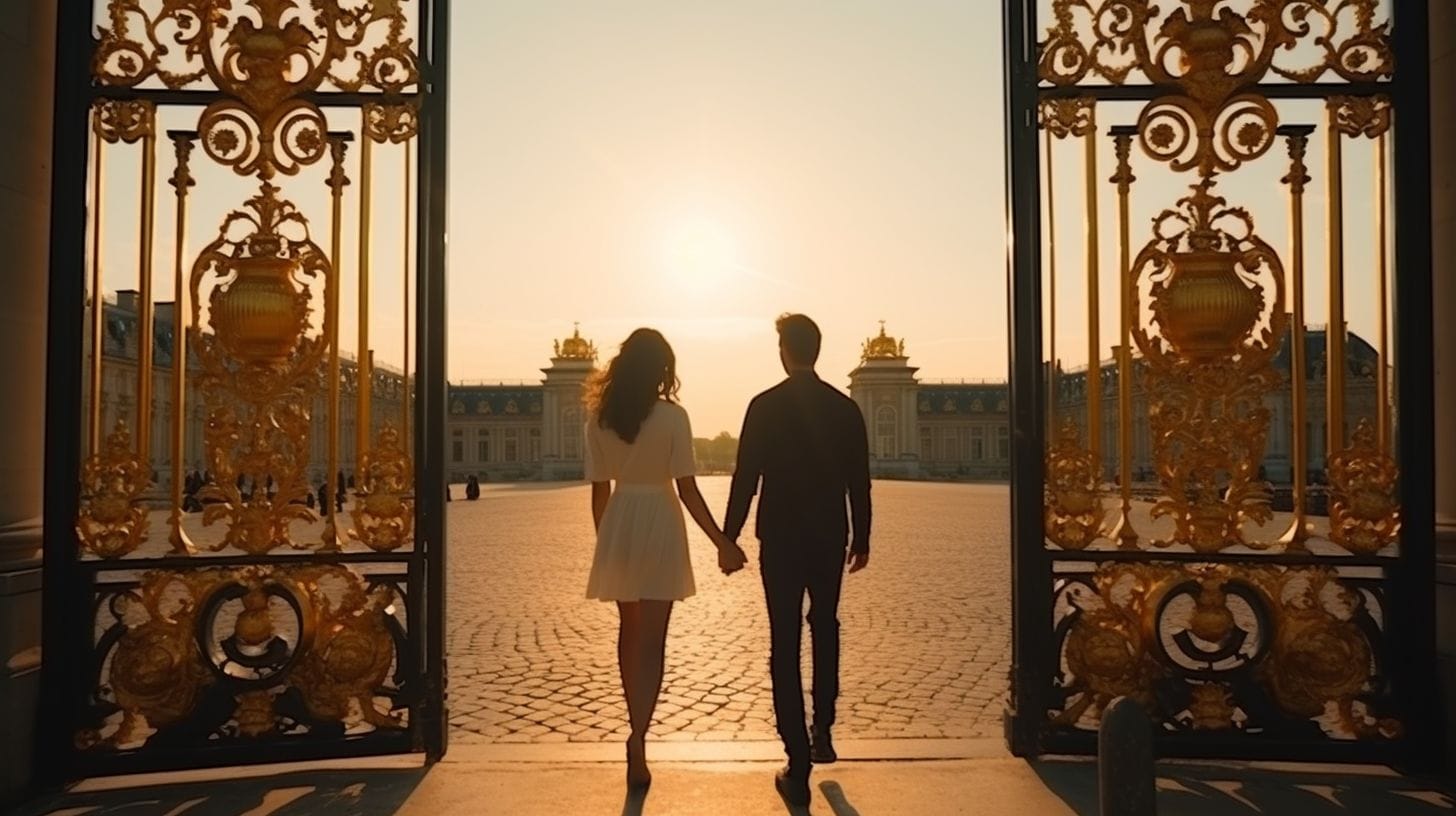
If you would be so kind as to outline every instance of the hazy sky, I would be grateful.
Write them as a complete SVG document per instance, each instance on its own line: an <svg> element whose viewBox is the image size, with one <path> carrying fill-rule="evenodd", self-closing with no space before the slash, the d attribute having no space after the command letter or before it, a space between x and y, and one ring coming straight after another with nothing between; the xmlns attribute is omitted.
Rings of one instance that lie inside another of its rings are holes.
<svg viewBox="0 0 1456 816"><path fill-rule="evenodd" d="M826 333L821 373L840 387L881 318L899 336L924 377L1003 377L1005 372L1004 251L999 11L993 3L824 0L718 2L519 0L457 4L453 10L449 371L451 378L530 379L547 363L553 338L568 335L575 320L608 356L631 329L644 324L661 329L677 350L684 398L699 435L738 430L746 400L780 378L772 319L787 309L810 313Z"/></svg>
<svg viewBox="0 0 1456 816"><path fill-rule="evenodd" d="M631 330L643 324L661 329L677 349L684 396L699 435L738 430L747 399L780 378L772 319L790 309L813 315L826 333L820 374L841 388L881 318L902 338L922 378L1004 378L1006 365L1003 134L999 3L958 0L738 0L494 0L455 4L452 21L448 376L453 380L538 381L555 339L568 336L575 320L607 357ZM382 365L402 363L402 282L410 266L399 238L405 215L403 148L379 146L374 155L370 345ZM1088 363L1083 144L1070 140L1055 148L1057 265L1057 355L1068 368ZM1345 303L1352 331L1374 341L1376 334L1372 141L1345 141ZM137 146L108 147L105 169L106 290L137 286ZM1216 191L1254 215L1260 235L1290 261L1286 151L1279 143L1254 165L1221 179ZM1117 210L1110 139L1098 141L1101 358L1117 343ZM1326 160L1322 132L1311 141L1306 212L1308 323L1326 323ZM193 163L200 183L191 197L188 260L214 235L223 216L256 191L256 182L208 165L198 154ZM341 348L356 350L360 146L349 151L341 237ZM1134 153L1130 230L1134 255L1148 238L1152 218L1182 195L1191 180ZM174 200L165 182L176 163L166 142L159 149L154 269L158 300L172 296ZM282 181L326 252L331 245L326 161ZM1279 105L1283 123L1322 123L1323 104L1299 101ZM1136 122L1137 103L1103 103L1097 113L1099 127ZM195 108L163 108L161 129L196 126ZM335 109L334 128L357 128L357 111Z"/></svg>

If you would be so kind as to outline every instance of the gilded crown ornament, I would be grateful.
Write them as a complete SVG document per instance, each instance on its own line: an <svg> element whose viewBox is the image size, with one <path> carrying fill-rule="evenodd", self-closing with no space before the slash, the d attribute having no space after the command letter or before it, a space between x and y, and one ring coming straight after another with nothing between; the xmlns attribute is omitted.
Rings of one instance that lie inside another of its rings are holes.
<svg viewBox="0 0 1456 816"><path fill-rule="evenodd" d="M881 320L879 334L866 340L862 345L862 361L883 360L902 360L906 358L904 341L895 338L887 334L885 327L885 321Z"/></svg>
<svg viewBox="0 0 1456 816"><path fill-rule="evenodd" d="M581 337L579 330L579 324L575 324L572 336L563 340L555 341L553 347L555 360L593 361L597 360L597 349L593 343Z"/></svg>

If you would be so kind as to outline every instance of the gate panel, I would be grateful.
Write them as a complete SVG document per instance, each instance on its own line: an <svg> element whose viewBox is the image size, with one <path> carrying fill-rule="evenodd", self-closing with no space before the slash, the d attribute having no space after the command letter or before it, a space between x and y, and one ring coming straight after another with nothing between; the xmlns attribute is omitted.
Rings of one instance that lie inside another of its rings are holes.
<svg viewBox="0 0 1456 816"><path fill-rule="evenodd" d="M443 565L441 492L419 473L417 459L439 480L437 427L419 408L443 384L443 369L416 365L422 338L442 332L443 300L432 296L443 270L443 205L443 93L442 3L425 0L194 0L80 0L63 4L58 94L47 517L46 758L63 776L444 749L443 708L438 606L428 602Z"/></svg>
<svg viewBox="0 0 1456 816"><path fill-rule="evenodd" d="M1010 191L1016 254L1012 266L1016 371L1022 423L1016 485L1018 614L1013 746L1019 753L1092 751L1102 710L1117 696L1132 696L1150 711L1164 755L1396 760L1432 754L1433 646L1421 614L1430 614L1429 462L1409 442L1430 434L1427 414L1397 398L1399 382L1430 377L1429 345L1417 345L1430 316L1395 308L1395 292L1429 284L1429 233L1420 193L1430 182L1392 153L1429 137L1400 131L1404 108L1424 104L1424 6L1345 0L1043 0L1008 4ZM1397 44L1398 25L1415 29Z"/></svg>

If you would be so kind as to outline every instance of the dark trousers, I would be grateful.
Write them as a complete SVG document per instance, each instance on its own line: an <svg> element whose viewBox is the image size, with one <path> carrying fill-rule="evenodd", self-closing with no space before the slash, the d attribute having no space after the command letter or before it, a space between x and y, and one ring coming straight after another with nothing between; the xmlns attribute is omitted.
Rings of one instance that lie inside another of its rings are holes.
<svg viewBox="0 0 1456 816"><path fill-rule="evenodd" d="M846 556L844 547L814 546L802 541L765 541L761 553L761 568L771 632L770 668L777 730L783 740L792 770L808 772L810 744L806 724L801 666L801 652L803 600L807 592L811 605L807 616L812 642L813 723L817 729L833 726L839 686L839 624L837 613Z"/></svg>

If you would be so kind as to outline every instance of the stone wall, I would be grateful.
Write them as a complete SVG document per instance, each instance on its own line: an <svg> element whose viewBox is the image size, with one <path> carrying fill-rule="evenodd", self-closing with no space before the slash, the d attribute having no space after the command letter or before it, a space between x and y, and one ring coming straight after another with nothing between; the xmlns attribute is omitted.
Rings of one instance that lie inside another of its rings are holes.
<svg viewBox="0 0 1456 816"><path fill-rule="evenodd" d="M1456 154L1450 134L1456 131L1456 3L1437 0L1430 3L1431 75L1433 290L1434 322L1434 353L1437 550L1438 555L1436 599L1438 658L1444 697L1447 769L1456 769L1456 664L1456 426L1450 419L1456 415L1456 322L1440 311L1456 303Z"/></svg>
<svg viewBox="0 0 1456 816"><path fill-rule="evenodd" d="M7 125L0 129L0 244L6 251L0 266L0 349L0 381L8 395L0 404L0 535L0 724L0 808L23 793L30 779L40 655L40 517L42 512L45 364L55 26L54 0L8 0L0 5L0 74L10 81Z"/></svg>

